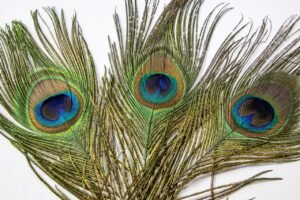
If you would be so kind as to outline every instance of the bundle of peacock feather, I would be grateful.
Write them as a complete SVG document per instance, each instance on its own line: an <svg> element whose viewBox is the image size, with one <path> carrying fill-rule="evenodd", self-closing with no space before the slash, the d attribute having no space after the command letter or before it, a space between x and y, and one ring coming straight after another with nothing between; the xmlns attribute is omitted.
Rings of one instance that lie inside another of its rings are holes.
<svg viewBox="0 0 300 200"><path fill-rule="evenodd" d="M231 9L227 4L217 5L199 24L203 0L173 0L165 8L161 14L157 16L158 0L146 0L142 15L135 0L126 0L126 30L122 30L121 21L118 14L114 15L118 42L114 42L109 38L110 50L109 55L110 67L100 79L97 75L93 58L75 17L72 22L71 30L67 29L64 13L58 14L54 8L45 9L53 23L43 30L44 20L37 10L32 13L37 40L22 22L16 21L0 31L0 104L10 116L0 113L0 133L11 142L27 159L32 170L51 191L61 199L70 199L67 193L57 187L53 187L41 173L45 174L79 200L117 199L122 200L191 199L221 199L252 183L279 180L264 176L268 171L259 172L255 175L244 180L217 186L213 182L216 174L248 165L297 161L300 157L300 80L300 35L297 29L300 17L292 15L282 26L261 51L258 50L270 35L270 22L266 18L258 29L253 30L251 23L245 23L241 20L224 40L212 58L207 60L210 45L216 34L216 26ZM188 195L182 195L182 191L195 180L211 176L212 183L208 189ZM202 67L208 61L208 68Z"/></svg>

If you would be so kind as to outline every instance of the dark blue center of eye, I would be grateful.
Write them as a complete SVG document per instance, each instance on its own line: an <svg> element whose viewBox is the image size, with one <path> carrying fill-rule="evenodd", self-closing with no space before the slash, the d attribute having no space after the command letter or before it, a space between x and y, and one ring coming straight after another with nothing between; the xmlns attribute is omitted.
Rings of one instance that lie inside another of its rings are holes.
<svg viewBox="0 0 300 200"><path fill-rule="evenodd" d="M34 110L36 118L39 122L41 124L44 126L49 127L56 127L62 125L71 120L79 113L80 109L80 103L77 96L73 92L69 91L62 91L41 101L36 105Z"/></svg>
<svg viewBox="0 0 300 200"><path fill-rule="evenodd" d="M171 81L166 75L162 74L154 74L150 76L149 76L146 81L146 88L149 93L152 94L159 90L161 95L165 96L166 95L167 95L171 87Z"/></svg>
<svg viewBox="0 0 300 200"><path fill-rule="evenodd" d="M44 101L41 107L41 113L44 118L48 120L57 120L62 113L66 112L70 112L72 107L72 101L70 97L64 94L61 94L51 97Z"/></svg>
<svg viewBox="0 0 300 200"><path fill-rule="evenodd" d="M275 111L273 107L270 103L265 100L258 97L248 96L246 96L239 99L234 106L233 112L233 116L236 123L243 128L256 132L262 132L266 131L270 129L274 126L275 121Z"/></svg>
<svg viewBox="0 0 300 200"><path fill-rule="evenodd" d="M176 78L170 75L161 73L148 73L150 74L146 74L140 79L139 86L139 91L142 98L148 102L156 104L160 104L165 103L172 100L176 95L177 94L178 86Z"/></svg>

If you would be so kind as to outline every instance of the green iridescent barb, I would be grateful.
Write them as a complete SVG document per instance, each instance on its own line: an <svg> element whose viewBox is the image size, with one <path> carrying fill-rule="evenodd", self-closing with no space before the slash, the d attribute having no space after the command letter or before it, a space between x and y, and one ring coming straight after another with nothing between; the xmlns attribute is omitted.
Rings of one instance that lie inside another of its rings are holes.
<svg viewBox="0 0 300 200"><path fill-rule="evenodd" d="M119 16L114 14L118 42L112 42L109 38L110 50L110 69L100 80L97 76L94 62L76 19L73 19L71 30L67 29L63 11L60 15L52 8L45 9L52 21L51 41L47 36L51 28L46 31L41 28L42 19L36 10L32 15L39 42L35 40L24 24L16 20L0 32L0 103L16 122L12 122L5 114L0 114L0 132L27 158L30 165L39 178L61 199L70 199L62 191L51 186L32 166L36 166L61 186L79 199L89 200L110 199L185 199L189 197L195 197L199 199L218 199L226 196L253 182L278 179L261 177L266 171L242 181L222 186L211 185L209 189L187 196L181 196L181 191L197 178L201 178L241 166L260 163L273 163L295 161L300 157L299 97L300 37L297 28L300 18L296 16L289 18L260 53L253 55L268 37L270 26L267 18L255 32L251 30L251 25L240 22L224 40L211 60L207 61L207 51L216 34L215 30L222 17L232 9L222 4L215 7L202 23L198 23L203 0L174 0L169 3L156 21L154 16L158 5L158 0L146 0L142 16L138 15L139 11L136 1L126 0L126 30L122 31ZM209 63L208 68L204 69L204 60Z"/></svg>

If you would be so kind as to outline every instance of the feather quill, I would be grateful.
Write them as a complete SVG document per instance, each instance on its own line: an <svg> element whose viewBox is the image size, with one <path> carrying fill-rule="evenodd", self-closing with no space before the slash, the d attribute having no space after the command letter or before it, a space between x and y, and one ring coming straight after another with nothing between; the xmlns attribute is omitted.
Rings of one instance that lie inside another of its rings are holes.
<svg viewBox="0 0 300 200"><path fill-rule="evenodd" d="M52 23L49 27L50 32L42 28L43 19L37 10L32 13L39 44L23 23L16 21L1 31L0 59L1 71L0 103L16 123L1 114L1 133L11 141L14 146L26 156L30 165L35 165L60 185L79 199L184 199L190 197L201 199L217 199L225 197L241 188L254 182L278 179L263 177L264 171L246 180L218 187L213 185L209 189L187 196L179 196L183 189L196 179L244 165L295 161L299 159L299 59L300 38L296 27L300 19L296 16L289 18L282 26L263 50L257 56L255 53L268 36L270 28L268 20L264 20L260 28L252 32L251 26L240 22L224 41L211 60L207 69L203 69L209 48L218 24L231 8L222 4L215 7L201 25L197 23L204 1L196 0L176 0L169 3L157 20L153 18L159 1L146 1L142 16L140 17L137 1L126 0L125 4L126 12L126 29L122 31L121 20L116 13L114 17L118 38L118 43L109 39L110 49L109 58L111 67L101 79L97 77L93 59L75 17L68 31L63 12L59 13L53 9L46 9ZM61 199L69 199L60 189L53 187L35 171L41 180Z"/></svg>

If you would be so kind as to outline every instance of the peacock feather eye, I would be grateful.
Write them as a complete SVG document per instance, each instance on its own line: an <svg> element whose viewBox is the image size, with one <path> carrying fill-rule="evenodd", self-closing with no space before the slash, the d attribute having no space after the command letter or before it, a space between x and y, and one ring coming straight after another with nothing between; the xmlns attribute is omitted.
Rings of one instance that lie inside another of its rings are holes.
<svg viewBox="0 0 300 200"><path fill-rule="evenodd" d="M34 126L38 129L44 132L52 133L56 133L68 130L79 118L82 111L82 98L78 91L67 83L61 80L51 79L46 79L48 80L43 80L36 84L31 93L29 103L29 116Z"/></svg>
<svg viewBox="0 0 300 200"><path fill-rule="evenodd" d="M248 137L262 137L270 135L275 133L282 129L285 126L289 119L289 115L292 111L293 104L290 91L288 89L274 83L267 83L257 86L253 87L242 93L233 98L231 102L228 104L226 118L228 123L232 130L239 132L243 134Z"/></svg>
<svg viewBox="0 0 300 200"><path fill-rule="evenodd" d="M183 94L184 90L184 82L183 77L180 71L176 66L171 59L163 55L157 55L150 57L146 62L141 68L136 75L134 83L134 90L136 98L142 105L152 108L156 109L165 108L173 106L177 102L178 102Z"/></svg>

